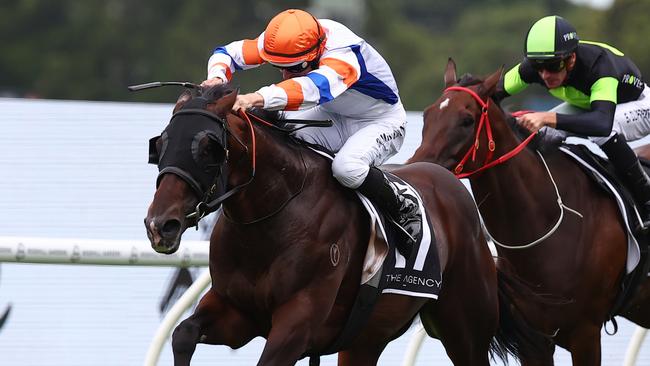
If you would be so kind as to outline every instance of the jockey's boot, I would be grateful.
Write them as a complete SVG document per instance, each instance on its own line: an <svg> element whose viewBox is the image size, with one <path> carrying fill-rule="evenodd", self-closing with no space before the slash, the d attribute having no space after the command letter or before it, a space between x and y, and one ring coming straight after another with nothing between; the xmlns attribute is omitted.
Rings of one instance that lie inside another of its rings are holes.
<svg viewBox="0 0 650 366"><path fill-rule="evenodd" d="M403 233L406 240L408 250L403 250L399 247L401 253L406 255L416 243L419 236L421 236L422 224L422 219L420 214L419 203L410 195L406 195L395 186L388 181L382 171L378 168L374 167L370 167L369 173L364 181L357 190L380 207L380 209L389 215L389 219L393 221Z"/></svg>
<svg viewBox="0 0 650 366"><path fill-rule="evenodd" d="M624 136L616 134L605 143L601 147L615 168L637 203L644 226L635 228L643 233L650 232L650 179L644 170L638 158L626 141Z"/></svg>

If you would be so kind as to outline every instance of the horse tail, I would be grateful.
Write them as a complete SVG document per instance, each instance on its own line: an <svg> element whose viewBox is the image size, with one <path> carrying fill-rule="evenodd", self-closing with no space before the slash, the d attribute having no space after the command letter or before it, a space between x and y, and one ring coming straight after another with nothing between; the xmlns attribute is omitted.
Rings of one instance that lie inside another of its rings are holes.
<svg viewBox="0 0 650 366"><path fill-rule="evenodd" d="M549 301L533 291L530 285L520 278L503 258L494 258L497 270L499 310L499 325L495 336L490 346L490 354L493 360L495 356L507 363L508 354L519 360L532 358L544 352L552 342L551 337L531 327L522 314L519 304L522 298L529 304L531 299L535 299L538 305L549 303Z"/></svg>

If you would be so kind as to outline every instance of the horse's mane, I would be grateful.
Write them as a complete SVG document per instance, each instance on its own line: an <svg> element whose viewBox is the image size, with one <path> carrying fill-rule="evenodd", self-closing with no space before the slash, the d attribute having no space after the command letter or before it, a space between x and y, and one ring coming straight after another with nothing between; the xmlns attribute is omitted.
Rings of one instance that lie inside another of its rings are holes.
<svg viewBox="0 0 650 366"><path fill-rule="evenodd" d="M211 87L207 89L200 91L200 96L208 100L212 101L217 100L229 93L238 90L229 84L220 84ZM257 108L252 109L248 112L260 118L272 123L276 125L281 125L284 119L283 115L278 111L270 111ZM192 96L199 96L197 94Z"/></svg>
<svg viewBox="0 0 650 366"><path fill-rule="evenodd" d="M469 73L467 73L463 75L457 80L458 85L464 87L475 85L483 82L483 80Z"/></svg>
<svg viewBox="0 0 650 366"><path fill-rule="evenodd" d="M497 105L504 115L507 124L520 140L523 140L529 136L530 132L525 128L517 123L515 118L509 113L503 110L499 102L491 100ZM543 143L539 135L536 135L526 147L532 151L539 150L542 152L547 152L557 150L559 144ZM479 84L483 82L483 80L471 74L467 73L459 78L457 82L459 86L467 87Z"/></svg>

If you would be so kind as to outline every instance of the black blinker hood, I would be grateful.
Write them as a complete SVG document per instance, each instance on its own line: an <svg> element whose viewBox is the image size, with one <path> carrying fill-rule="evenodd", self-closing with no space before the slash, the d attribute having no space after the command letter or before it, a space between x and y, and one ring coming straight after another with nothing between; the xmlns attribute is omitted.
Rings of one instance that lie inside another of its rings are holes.
<svg viewBox="0 0 650 366"><path fill-rule="evenodd" d="M158 165L159 171L156 185L159 185L162 175L168 173L175 174L188 183L200 199L205 196L216 182L217 176L221 174L222 163L225 158L227 147L227 133L225 123L221 118L205 109L209 102L201 96L190 100L172 116L170 122L161 135L149 140L149 162ZM200 155L200 144L217 143L223 153L217 162L211 161L206 162ZM159 152L157 144L159 139L163 141ZM226 187L218 187L222 190Z"/></svg>

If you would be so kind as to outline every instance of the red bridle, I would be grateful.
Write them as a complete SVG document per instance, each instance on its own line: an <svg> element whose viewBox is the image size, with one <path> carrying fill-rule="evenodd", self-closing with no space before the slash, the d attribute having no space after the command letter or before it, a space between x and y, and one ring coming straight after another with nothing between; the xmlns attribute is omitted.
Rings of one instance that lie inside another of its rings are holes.
<svg viewBox="0 0 650 366"><path fill-rule="evenodd" d="M444 92L451 91L461 91L470 94L481 107L481 114L475 135L474 144L468 150L462 159L454 169L454 173L459 179L466 178L472 175L502 163L508 160L522 151L525 147L536 134L536 132L533 133L512 150L495 160L491 161L493 155L497 145L493 139L491 125L488 114L490 99L484 102L478 94L469 88L458 86L447 87ZM482 166L472 172L462 173L465 164L471 155L473 161L475 161L476 153L479 148L479 138L484 125L488 141L488 152L485 160Z"/></svg>

